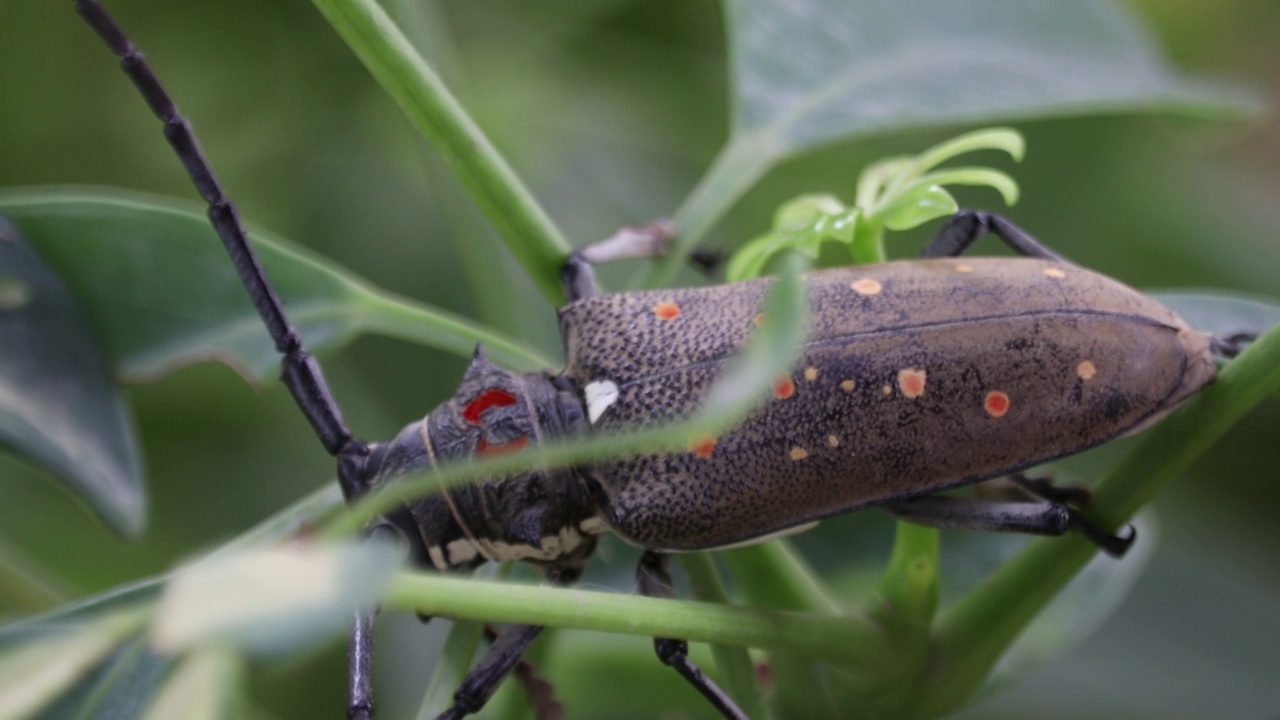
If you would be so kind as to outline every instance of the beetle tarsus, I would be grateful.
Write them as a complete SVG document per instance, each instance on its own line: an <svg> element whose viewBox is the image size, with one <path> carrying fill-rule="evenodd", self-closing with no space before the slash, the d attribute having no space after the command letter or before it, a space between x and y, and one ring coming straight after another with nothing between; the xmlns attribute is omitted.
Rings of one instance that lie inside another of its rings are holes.
<svg viewBox="0 0 1280 720"><path fill-rule="evenodd" d="M655 652L662 663L673 668L683 677L728 720L746 720L747 716L737 706L731 697L720 688L693 663L687 659L688 646L686 641L672 638L654 638ZM637 568L637 581L640 592L648 597L671 598L675 595L670 575L668 555L647 550L642 555Z"/></svg>
<svg viewBox="0 0 1280 720"><path fill-rule="evenodd" d="M1211 338L1210 343L1211 352L1215 355L1228 359L1233 358L1240 354L1247 345L1258 338L1257 333L1237 333L1231 335Z"/></svg>
<svg viewBox="0 0 1280 720"><path fill-rule="evenodd" d="M1126 536L1121 536L1109 533L1086 519L1075 510L1071 510L1071 527L1079 532L1087 539L1106 554L1117 559L1122 558L1129 550L1137 539L1136 529L1131 525L1126 526L1128 532Z"/></svg>
<svg viewBox="0 0 1280 720"><path fill-rule="evenodd" d="M509 625L503 629L480 661L469 671L454 695L454 705L439 716L436 720L456 720L478 711L484 706L500 684L515 668L528 648L543 630L542 626L522 625Z"/></svg>

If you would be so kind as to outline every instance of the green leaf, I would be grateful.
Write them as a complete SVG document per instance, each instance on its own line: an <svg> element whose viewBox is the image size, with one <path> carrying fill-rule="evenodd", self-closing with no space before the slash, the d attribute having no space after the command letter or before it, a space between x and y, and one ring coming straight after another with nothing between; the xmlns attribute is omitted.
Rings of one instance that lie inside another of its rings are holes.
<svg viewBox="0 0 1280 720"><path fill-rule="evenodd" d="M253 382L276 376L280 359L219 241L201 210L192 204L106 189L54 189L0 191L0 211L10 216L80 302L124 381L149 382L180 366L210 360L225 362ZM252 232L254 246L291 319L314 353L340 347L361 332L372 331L425 344L469 357L476 342L483 342L490 357L526 370L551 364L537 353L467 320L377 291L350 273L258 230Z"/></svg>
<svg viewBox="0 0 1280 720"><path fill-rule="evenodd" d="M1267 297L1210 289L1179 289L1146 292L1150 296L1173 310L1191 326L1197 330L1210 333L1220 338L1227 338L1239 334L1260 335L1280 322L1280 302Z"/></svg>
<svg viewBox="0 0 1280 720"><path fill-rule="evenodd" d="M916 186L898 196L878 215L887 229L898 231L911 229L934 219L951 215L957 211L959 206L950 194L937 184Z"/></svg>
<svg viewBox="0 0 1280 720"><path fill-rule="evenodd" d="M862 0L729 0L724 4L730 54L732 115L729 142L676 214L679 242L661 268L645 281L649 288L666 284L684 257L743 192L781 160L825 144L943 125L1100 113L1168 111L1202 114L1241 114L1257 109L1258 103L1239 89L1180 76L1149 41L1144 28L1114 3L1103 0L1045 3L1010 3L999 0L905 0L897 3Z"/></svg>
<svg viewBox="0 0 1280 720"><path fill-rule="evenodd" d="M152 640L158 651L172 653L212 642L228 643L254 653L273 653L294 649L326 636L349 623L356 610L373 606L378 593L401 562L399 549L381 543L364 542L353 545L291 545L224 553L199 561L174 575L164 589L152 627Z"/></svg>
<svg viewBox="0 0 1280 720"><path fill-rule="evenodd" d="M33 640L10 651L0 661L0 706L6 719L27 717L42 709L89 672L122 642L140 629L146 616L136 611L123 611L98 617L91 622L76 626L64 632Z"/></svg>
<svg viewBox="0 0 1280 720"><path fill-rule="evenodd" d="M111 370L75 298L8 222L0 218L0 447L8 448L50 470L71 493L82 499L117 531L134 536L145 526L147 503L132 417L113 380Z"/></svg>
<svg viewBox="0 0 1280 720"><path fill-rule="evenodd" d="M145 638L140 638L118 648L102 663L38 716L38 720L127 720L139 717L155 695L173 664L173 660L151 651Z"/></svg>
<svg viewBox="0 0 1280 720"><path fill-rule="evenodd" d="M245 674L244 661L226 648L211 647L200 649L184 660L169 678L142 720L170 720L175 717L190 720L229 720L242 717L240 688Z"/></svg>

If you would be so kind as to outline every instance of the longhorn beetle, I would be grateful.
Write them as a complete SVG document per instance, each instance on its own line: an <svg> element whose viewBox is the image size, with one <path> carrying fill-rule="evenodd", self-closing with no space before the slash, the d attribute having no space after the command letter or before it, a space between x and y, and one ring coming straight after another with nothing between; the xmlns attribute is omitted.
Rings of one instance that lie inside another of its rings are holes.
<svg viewBox="0 0 1280 720"><path fill-rule="evenodd" d="M667 553L731 546L804 529L820 518L872 506L925 525L1057 535L1078 530L1109 554L1120 556L1132 541L1093 527L1069 503L1080 496L1023 478L1018 471L1143 428L1169 412L1215 377L1212 342L1156 302L1104 276L1071 264L1001 216L965 210L954 217L928 246L923 260L814 272L806 278L812 317L798 367L775 383L770 401L735 429L674 454L652 454L579 467L538 470L421 497L389 514L381 526L401 535L417 562L440 571L468 570L488 561L531 560L556 584L575 581L603 532L613 532L644 549L638 570L639 588L647 595L671 595ZM640 426L693 413L722 368L758 323L768 279L707 288L596 295L593 264L661 253L661 234L625 234L573 253L563 263L562 280L569 302L558 315L567 358L565 370L518 374L493 365L478 348L454 396L386 443L365 443L348 430L316 360L308 354L246 241L245 230L198 147L193 132L138 51L96 0L77 0L77 9L115 53L153 111L209 209L209 215L282 357L282 380L336 462L342 490L349 502L389 479L465 455L512 451L559 436ZM516 624L505 628L462 684L444 718L458 718L479 710L542 629ZM349 717L372 717L370 614L362 614L351 637ZM654 644L661 661L675 668L727 718L744 717L733 701L687 659L684 641L658 638ZM960 499L936 493L996 476L1011 476L1037 500L1029 502ZM984 233L992 233L1025 258L955 259Z"/></svg>

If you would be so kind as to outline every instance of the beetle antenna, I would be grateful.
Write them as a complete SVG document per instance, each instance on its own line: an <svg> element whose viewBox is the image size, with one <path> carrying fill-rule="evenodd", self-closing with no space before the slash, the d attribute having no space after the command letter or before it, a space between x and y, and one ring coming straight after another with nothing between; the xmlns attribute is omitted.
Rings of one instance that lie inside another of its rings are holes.
<svg viewBox="0 0 1280 720"><path fill-rule="evenodd" d="M353 436L346 426L317 361L305 349L297 331L289 322L280 300L250 246L234 205L224 193L201 149L191 128L140 52L97 0L76 0L77 11L121 60L121 67L137 88L155 115L164 125L164 135L182 163L197 190L208 205L208 217L227 250L254 305L282 358L281 379L313 427L324 448L338 460L340 481L346 500L351 501L365 490L363 470L369 449L367 444Z"/></svg>

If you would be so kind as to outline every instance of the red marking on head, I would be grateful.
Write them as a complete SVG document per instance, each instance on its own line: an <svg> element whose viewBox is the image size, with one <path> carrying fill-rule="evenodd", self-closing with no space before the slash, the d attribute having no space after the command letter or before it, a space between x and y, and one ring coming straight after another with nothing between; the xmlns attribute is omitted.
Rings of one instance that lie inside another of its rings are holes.
<svg viewBox="0 0 1280 720"><path fill-rule="evenodd" d="M681 313L680 307L676 302L664 301L653 306L652 310L655 316L661 320L672 320L678 317Z"/></svg>
<svg viewBox="0 0 1280 720"><path fill-rule="evenodd" d="M483 413L490 408L508 406L516 404L517 400L515 396L509 392L498 389L488 389L479 395L466 406L462 413L463 419L472 424L478 424Z"/></svg>
<svg viewBox="0 0 1280 720"><path fill-rule="evenodd" d="M527 446L528 440L527 436L522 436L508 442L496 445L489 445L486 437L482 437L476 448L476 455L493 455L518 451Z"/></svg>
<svg viewBox="0 0 1280 720"><path fill-rule="evenodd" d="M988 414L997 418L1005 415L1010 405L1010 400L1006 393L999 391L992 391L986 395L984 402L984 408Z"/></svg>
<svg viewBox="0 0 1280 720"><path fill-rule="evenodd" d="M784 376L775 380L773 387L774 396L779 399L787 399L793 396L795 391L795 385L792 379L788 376Z"/></svg>
<svg viewBox="0 0 1280 720"><path fill-rule="evenodd" d="M915 399L923 395L925 391L926 379L926 371L914 368L906 368L898 371L898 386L903 395L910 399Z"/></svg>
<svg viewBox="0 0 1280 720"><path fill-rule="evenodd" d="M690 449L697 455L704 458L710 458L716 446L716 438L710 436L706 436L696 440L690 445Z"/></svg>

